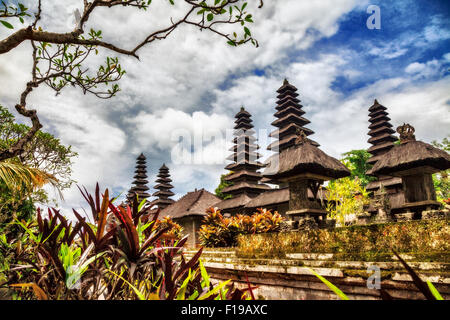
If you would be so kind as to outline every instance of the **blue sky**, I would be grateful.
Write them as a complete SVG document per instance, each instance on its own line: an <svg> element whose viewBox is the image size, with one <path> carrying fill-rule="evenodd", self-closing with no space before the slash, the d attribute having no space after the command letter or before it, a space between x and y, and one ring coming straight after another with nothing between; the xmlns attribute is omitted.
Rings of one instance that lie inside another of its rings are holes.
<svg viewBox="0 0 450 320"><path fill-rule="evenodd" d="M117 193L126 192L132 180L135 159L142 151L148 157L150 188L160 167L164 161L170 168L177 198L189 191L203 187L213 192L225 167L230 142L224 131L233 127L234 116L242 104L252 114L256 130L264 130L257 136L265 159L272 154L264 149L270 142L266 134L271 131L277 90L285 77L298 88L307 118L312 122L308 127L315 131L313 139L321 144L322 150L336 157L352 149L368 148L368 110L374 98L387 107L394 127L408 121L416 128L416 136L423 141L440 140L450 133L450 5L448 1L388 1L322 0L318 1L276 0L266 2L261 10L256 9L255 3L248 3L256 23L250 28L260 43L260 48L248 47L231 48L221 39L188 27L180 28L167 39L141 51L141 62L129 57L119 57L128 75L121 81L122 91L114 99L103 101L69 88L56 98L49 89L41 88L33 94L30 102L36 107L46 130L61 138L62 143L71 145L80 154L74 165L74 179L91 190L97 181ZM154 8L145 13L116 7L107 15L101 12L92 15L89 26L103 31L104 39L130 48L156 24L163 25L167 22L167 11L174 15L183 13L183 6L168 7L164 2L153 2ZM15 52L0 56L0 102L11 109L29 77L29 46L20 46ZM74 8L80 8L81 0L46 1L41 25L54 31L68 32ZM189 147L189 155L198 160L188 164L177 161L180 134L194 144L196 135L203 136L202 149ZM366 25L368 5L379 5L381 14L381 30L369 30ZM66 202L59 202L63 208L76 207L83 204L77 188L65 191ZM9 30L0 29L0 39L7 35ZM95 66L102 53L90 62ZM34 1L27 0L28 6L34 9Z"/></svg>

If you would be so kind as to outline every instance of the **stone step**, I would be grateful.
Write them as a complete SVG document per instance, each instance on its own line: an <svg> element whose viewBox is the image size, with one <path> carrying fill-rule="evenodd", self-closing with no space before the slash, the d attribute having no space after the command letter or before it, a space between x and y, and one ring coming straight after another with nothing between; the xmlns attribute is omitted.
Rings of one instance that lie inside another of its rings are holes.
<svg viewBox="0 0 450 320"><path fill-rule="evenodd" d="M270 273L297 275L313 275L313 273L307 268L303 266L259 265L253 265L237 263L229 263L205 261L204 264L206 268L241 271L253 272ZM437 274L434 272L419 272L419 277L424 281L428 280L434 283L450 284L450 274ZM320 275L326 277L342 278L347 277L341 269L328 267L315 267L310 269L312 269ZM392 275L391 280L396 281L403 281L412 282L412 279L406 271L398 271ZM354 277L358 279L362 277ZM366 271L365 269L360 271Z"/></svg>
<svg viewBox="0 0 450 320"><path fill-rule="evenodd" d="M329 267L349 269L366 269L372 266L376 266L383 270L387 270L391 271L396 270L404 270L404 266L399 262L391 261L393 262L370 262L362 261L318 260L303 260L296 256L298 258L282 259L250 259L218 256L202 255L202 260L204 261L222 263L238 263L254 265L289 266L305 266L317 268L318 267L322 267L326 268ZM450 263L432 262L409 262L408 264L415 270L427 271L436 270L445 271L450 270ZM189 254L185 254L185 259L190 259L193 255Z"/></svg>

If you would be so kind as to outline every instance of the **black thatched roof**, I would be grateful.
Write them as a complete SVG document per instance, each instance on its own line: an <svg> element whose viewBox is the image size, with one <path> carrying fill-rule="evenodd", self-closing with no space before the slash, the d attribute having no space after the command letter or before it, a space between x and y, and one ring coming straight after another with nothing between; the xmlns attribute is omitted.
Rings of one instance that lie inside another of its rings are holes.
<svg viewBox="0 0 450 320"><path fill-rule="evenodd" d="M211 207L215 205L220 199L213 194L209 192L204 189L200 189L192 192L189 192L178 200L162 210L161 209L160 216L169 216L173 218L181 218L186 216L199 215L201 216L206 215L206 210Z"/></svg>
<svg viewBox="0 0 450 320"><path fill-rule="evenodd" d="M244 194L237 195L225 200L223 200L219 202L214 204L214 207L216 207L220 209L220 210L235 209L244 207L252 198L248 196L248 195L244 193Z"/></svg>
<svg viewBox="0 0 450 320"><path fill-rule="evenodd" d="M336 179L348 176L350 175L350 170L338 160L326 154L310 142L306 137L303 132L301 132L295 145L287 149L280 153L278 165L272 161L271 164L263 173L264 176L273 179L282 179L301 174L306 174L306 173L318 175L332 179Z"/></svg>
<svg viewBox="0 0 450 320"><path fill-rule="evenodd" d="M388 152L381 156L371 170L368 171L368 174L375 175L395 175L399 172L424 166L432 168L437 172L450 168L450 156L447 152L421 141L408 141L408 142L395 146Z"/></svg>

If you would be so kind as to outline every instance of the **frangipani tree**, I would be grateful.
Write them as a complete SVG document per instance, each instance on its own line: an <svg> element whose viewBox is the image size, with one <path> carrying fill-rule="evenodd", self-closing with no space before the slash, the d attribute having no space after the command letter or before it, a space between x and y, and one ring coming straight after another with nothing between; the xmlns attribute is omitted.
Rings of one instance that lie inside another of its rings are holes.
<svg viewBox="0 0 450 320"><path fill-rule="evenodd" d="M253 23L252 14L246 11L248 2L241 0L165 0L168 6L167 17L168 22L166 26L148 30L145 37L139 41L131 48L123 48L120 43L103 41L103 34L114 30L95 30L88 27L90 16L101 8L109 9L120 6L120 10L152 10L152 0L82 0L83 6L82 11L75 14L76 24L74 28L61 33L44 30L40 24L45 1L37 0L35 8L29 9L21 2L16 6L0 1L0 26L12 30L6 38L0 40L0 55L9 52L25 42L31 43L32 49L31 55L32 63L31 76L14 107L17 112L31 121L32 126L15 144L0 150L0 161L14 157L20 154L25 146L42 126L36 111L27 105L27 99L30 93L42 85L47 85L58 94L68 86L79 87L83 93L90 93L100 98L107 99L112 97L120 91L118 82L125 74L116 56L107 57L103 64L97 66L94 71L86 66L87 60L101 50L106 50L114 54L134 57L139 61L139 51L146 46L155 45L158 40L164 40L175 30L183 25L191 25L202 31L224 38L230 46L239 46L249 42L258 47L257 41L253 37L248 25ZM176 20L172 20L170 8L177 3L184 3L185 13ZM15 30L12 23L17 18L25 27ZM263 1L259 0L259 7L263 6ZM230 32L230 27L236 30Z"/></svg>

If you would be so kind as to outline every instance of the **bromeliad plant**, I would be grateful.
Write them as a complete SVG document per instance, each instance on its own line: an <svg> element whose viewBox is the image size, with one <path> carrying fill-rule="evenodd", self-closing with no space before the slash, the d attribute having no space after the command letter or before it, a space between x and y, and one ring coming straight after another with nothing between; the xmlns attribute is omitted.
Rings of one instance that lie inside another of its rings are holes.
<svg viewBox="0 0 450 320"><path fill-rule="evenodd" d="M89 220L73 209L76 221L69 221L56 209L48 209L46 217L39 209L35 220L27 221L15 221L25 231L18 237L10 239L2 234L0 245L1 266L4 271L0 273L0 295L15 299L78 299L82 300L111 299L214 299L245 298L245 292L231 287L227 281L213 286L204 268L199 262L201 250L188 261L184 258L182 249L188 238L179 238L179 230L175 232L176 224L169 219L158 220L159 210L150 211L135 198L131 206L114 205L107 189L101 196L98 184L93 197L85 190L80 190L90 207Z"/></svg>
<svg viewBox="0 0 450 320"><path fill-rule="evenodd" d="M283 221L283 217L277 212L273 213L269 210L258 208L256 213L250 216L240 214L227 218L224 217L217 208L209 208L206 212L207 214L204 219L204 223L199 230L199 238L202 245L208 247L231 247L237 245L237 237L241 234L249 234L273 232L279 231L281 222Z"/></svg>

